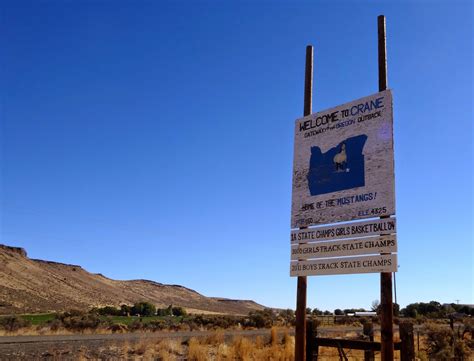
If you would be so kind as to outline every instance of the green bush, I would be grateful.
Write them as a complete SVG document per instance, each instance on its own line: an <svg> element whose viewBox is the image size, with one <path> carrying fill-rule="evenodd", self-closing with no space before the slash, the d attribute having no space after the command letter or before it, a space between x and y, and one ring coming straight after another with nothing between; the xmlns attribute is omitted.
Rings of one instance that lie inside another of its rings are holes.
<svg viewBox="0 0 474 361"><path fill-rule="evenodd" d="M161 309L157 309L157 315L160 316L172 316L173 314L173 307L174 306L170 305L166 308Z"/></svg>
<svg viewBox="0 0 474 361"><path fill-rule="evenodd" d="M281 320L282 320L283 325L294 325L295 323L296 318L295 317L295 312L291 309L287 309L285 310L281 310L278 315Z"/></svg>
<svg viewBox="0 0 474 361"><path fill-rule="evenodd" d="M123 316L127 316L131 315L132 310L132 306L126 305L127 304L122 304L120 307L120 315Z"/></svg>
<svg viewBox="0 0 474 361"><path fill-rule="evenodd" d="M154 316L156 313L156 306L148 302L137 302L139 303L135 303L131 309L130 315L150 316Z"/></svg>
<svg viewBox="0 0 474 361"><path fill-rule="evenodd" d="M175 316L185 316L187 314L186 310L182 307L172 307L172 314Z"/></svg>
<svg viewBox="0 0 474 361"><path fill-rule="evenodd" d="M105 306L105 307L97 309L97 313L100 315L121 316L121 310L117 308L110 306Z"/></svg>
<svg viewBox="0 0 474 361"><path fill-rule="evenodd" d="M244 323L244 318L236 316L225 316L221 315L217 316L211 315L207 316L203 315L194 315L196 316L187 317L182 320L181 323L188 326L190 330L193 330L201 328L209 329L228 328Z"/></svg>
<svg viewBox="0 0 474 361"><path fill-rule="evenodd" d="M276 320L276 316L272 310L267 308L262 310L253 311L249 313L248 322L246 322L245 326L250 327L264 328L268 328L272 326Z"/></svg>

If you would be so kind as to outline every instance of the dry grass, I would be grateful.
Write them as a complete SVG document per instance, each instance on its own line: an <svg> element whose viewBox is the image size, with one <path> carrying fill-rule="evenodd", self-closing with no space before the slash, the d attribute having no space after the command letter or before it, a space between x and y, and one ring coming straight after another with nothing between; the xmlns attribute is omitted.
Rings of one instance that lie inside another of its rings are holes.
<svg viewBox="0 0 474 361"><path fill-rule="evenodd" d="M134 345L133 349L132 349L134 354L138 355L143 356L148 353L150 349L149 347L149 343L148 343L144 341L140 341Z"/></svg>
<svg viewBox="0 0 474 361"><path fill-rule="evenodd" d="M29 336L52 335L66 335L85 334L89 335L102 334L112 334L112 331L104 327L100 327L93 329L85 329L81 331L68 330L62 327L56 330L52 329L48 326L31 326L22 328L13 332L9 332L3 329L0 329L0 336Z"/></svg>
<svg viewBox="0 0 474 361"><path fill-rule="evenodd" d="M182 355L182 347L180 342L173 340L164 340L159 342L155 345L154 352L153 356L157 356L158 360L163 361L176 361L179 356Z"/></svg>
<svg viewBox="0 0 474 361"><path fill-rule="evenodd" d="M262 336L257 336L255 340L255 347L259 349L264 347L264 340Z"/></svg>
<svg viewBox="0 0 474 361"><path fill-rule="evenodd" d="M4 330L5 329L0 329L0 336L28 336L49 335L68 335L77 334L77 332L73 332L65 329L57 330L52 330L48 327L41 327L31 326L29 327L22 328L13 332L9 332Z"/></svg>
<svg viewBox="0 0 474 361"><path fill-rule="evenodd" d="M278 342L278 334L277 329L276 327L272 327L271 330L270 341L271 345L276 345Z"/></svg>
<svg viewBox="0 0 474 361"><path fill-rule="evenodd" d="M230 354L231 358L238 359L243 361L252 360L253 352L256 349L254 343L250 340L246 338L240 337L235 337L232 343L232 349L230 350Z"/></svg>
<svg viewBox="0 0 474 361"><path fill-rule="evenodd" d="M217 345L221 344L225 342L225 335L224 330L220 330L222 329L215 331L205 339L205 343L209 344L210 345Z"/></svg>
<svg viewBox="0 0 474 361"><path fill-rule="evenodd" d="M191 361L205 361L209 359L208 354L208 345L204 344L201 344L199 340L195 338L191 338L189 341L188 348L188 359Z"/></svg>
<svg viewBox="0 0 474 361"><path fill-rule="evenodd" d="M123 341L118 341L114 344L99 349L85 348L79 352L71 349L67 354L67 349L61 350L55 346L47 353L59 357L74 356L80 359L154 360L171 361L185 360L194 361L214 360L219 361L294 361L294 337L288 334L288 329L279 329L273 328L267 336L258 336L253 339L239 336L235 336L232 340L226 340L223 329L201 338L192 338L187 342L177 339L167 339L163 340L143 339L137 342ZM336 348L319 347L319 361L339 360L339 354ZM346 355L350 361L364 360L364 351L344 349ZM425 352L421 352L416 354L419 360L428 360ZM420 339L421 351L425 346L425 341L423 335ZM337 335L346 338L357 335L351 333ZM380 360L380 354L378 351L375 355L375 360ZM395 360L399 360L399 352L395 352ZM380 336L376 334L375 340L380 341ZM417 339L415 334L415 348L417 345ZM331 334L332 338L337 336Z"/></svg>
<svg viewBox="0 0 474 361"><path fill-rule="evenodd" d="M217 347L214 359L219 361L228 360L251 361L290 361L294 360L294 337L289 336L287 332L284 335L281 342L278 336L278 331L276 328L271 331L269 342L265 343L264 338L260 336L256 337L255 342L245 337L234 337L233 341L229 344L221 344Z"/></svg>

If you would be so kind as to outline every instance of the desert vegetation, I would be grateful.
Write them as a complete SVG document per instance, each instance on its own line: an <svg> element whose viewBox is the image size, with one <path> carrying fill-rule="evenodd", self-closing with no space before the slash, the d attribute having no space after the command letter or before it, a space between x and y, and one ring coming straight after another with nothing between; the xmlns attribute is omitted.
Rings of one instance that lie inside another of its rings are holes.
<svg viewBox="0 0 474 361"><path fill-rule="evenodd" d="M77 347L68 344L58 345L53 348L24 351L14 350L7 355L13 359L20 356L33 359L72 360L100 359L131 360L160 360L164 361L179 360L199 361L216 360L258 360L289 361L293 360L294 338L286 332L280 332L274 327L267 337L258 336L252 339L238 336L226 339L222 330L215 331L206 337L194 337L186 340L174 339L157 340L145 339L133 342L127 341L118 341L98 347L84 345Z"/></svg>
<svg viewBox="0 0 474 361"><path fill-rule="evenodd" d="M14 358L18 356L36 359L61 359L74 360L97 359L144 360L192 360L196 361L209 360L226 360L241 361L260 360L289 361L294 360L294 337L289 334L287 328L272 327L267 336L246 337L238 336L232 336L222 330L217 330L200 337L194 337L182 339L172 338L159 340L146 338L133 341L127 340L123 341L117 340L102 345L86 344L75 346L65 343L44 349L32 348L25 350L12 349L8 356ZM472 328L469 320L454 330L436 323L429 323L418 341L419 345L416 354L416 359L422 361L438 360L443 361L469 361L472 354L473 345ZM336 348L320 347L318 360L332 360L339 359L339 354ZM349 360L364 360L363 351L345 349L345 353ZM358 336L352 331L346 332L342 327L333 337L351 338ZM394 360L399 360L399 355L396 351ZM379 341L379 334L375 339ZM374 356L378 359L378 353Z"/></svg>
<svg viewBox="0 0 474 361"><path fill-rule="evenodd" d="M154 304L144 301L129 305L124 304L119 307L108 306L97 308L93 308L89 311L72 310L65 312L44 314L0 316L0 334L35 334L87 332L97 332L106 333L144 331L159 331L163 330L178 331L213 330L222 329L253 329L277 327L292 327L295 323L295 312L290 309L282 310L268 309L251 311L245 316L213 314L188 314L183 307L170 305L163 308L157 308ZM410 304L399 312L398 304L393 308L398 310L394 319L395 325L402 319L421 325L431 321L447 325L455 319L469 318L474 313L474 309L469 307L455 304L449 305L442 305L434 300L430 302ZM318 326L359 326L369 321L375 324L379 322L378 316L360 317L348 316L365 309L337 309L333 312L307 308L307 318L314 320ZM377 310L377 302L373 301L372 310Z"/></svg>
<svg viewBox="0 0 474 361"><path fill-rule="evenodd" d="M0 335L39 335L84 333L88 334L142 332L152 334L156 331L168 331L171 335L176 331L193 331L187 337L163 339L162 336L151 338L139 335L130 340L111 338L112 342L105 343L99 346L86 344L75 348L67 346L45 350L32 350L30 356L49 359L76 359L102 359L215 360L292 360L294 340L290 333L295 321L295 314L293 310L264 309L251 312L245 316L206 314L188 314L185 309L171 305L161 309L145 302L139 302L132 305L94 308L87 312L76 310L47 314L0 316ZM409 305L394 319L396 324L401 320L409 320L416 325L416 352L418 360L469 360L473 354L474 344L473 338L474 322L469 314L471 309L456 308L431 302ZM378 316L364 317L346 316L359 311L354 309L340 310L343 315L336 315L327 311L307 309L307 316L322 333L327 326L333 329L325 336L360 339L363 324L367 322L378 324ZM320 347L320 360L338 359L337 349ZM258 335L244 337L236 330L249 330L270 329L270 337ZM346 350L351 360L363 359L363 351ZM13 349L12 352L24 352ZM353 330L360 327L360 332ZM415 316L409 318L405 314Z"/></svg>
<svg viewBox="0 0 474 361"><path fill-rule="evenodd" d="M88 312L76 310L52 314L0 316L0 333L5 335L20 334L45 334L93 332L104 333L147 331L186 331L228 329L250 329L293 326L295 319L294 312L290 310L277 311L270 309L259 310L250 312L247 316L187 314L184 308L170 306L163 309L157 309L152 305L143 302L130 306L94 308Z"/></svg>

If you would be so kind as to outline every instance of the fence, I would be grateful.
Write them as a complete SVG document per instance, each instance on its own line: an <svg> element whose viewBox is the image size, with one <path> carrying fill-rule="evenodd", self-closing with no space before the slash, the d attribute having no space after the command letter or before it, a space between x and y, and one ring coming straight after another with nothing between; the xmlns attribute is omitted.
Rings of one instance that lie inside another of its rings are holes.
<svg viewBox="0 0 474 361"><path fill-rule="evenodd" d="M364 339L348 339L328 338L318 337L316 323L312 322L307 322L306 361L318 361L319 347L332 347L338 349L339 359L342 361L349 361L344 349L364 350L364 361L375 361L374 353L381 350L381 343L374 341L374 332L372 323L365 323L363 329ZM414 340L413 323L404 322L399 325L400 341L394 343L394 350L400 352L400 361L411 361L415 360L415 351Z"/></svg>

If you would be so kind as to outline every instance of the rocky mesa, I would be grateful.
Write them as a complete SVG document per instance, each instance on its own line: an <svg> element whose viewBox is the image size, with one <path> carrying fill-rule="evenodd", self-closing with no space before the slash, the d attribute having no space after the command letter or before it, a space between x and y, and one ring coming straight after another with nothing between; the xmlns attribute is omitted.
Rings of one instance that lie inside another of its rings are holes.
<svg viewBox="0 0 474 361"><path fill-rule="evenodd" d="M166 307L170 304L183 307L193 313L212 313L244 315L251 311L263 309L263 306L249 300L236 300L212 297L207 297L195 291L179 285L169 285L147 280L114 280L99 274L94 274L85 270L80 266L28 258L26 251L22 248L12 247L0 244L0 314L29 313L61 311L72 309L88 310L93 307L98 307L107 305L116 306L142 301L152 302L158 307Z"/></svg>

